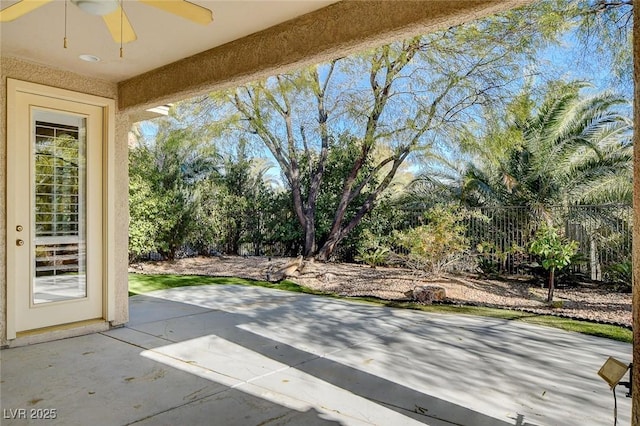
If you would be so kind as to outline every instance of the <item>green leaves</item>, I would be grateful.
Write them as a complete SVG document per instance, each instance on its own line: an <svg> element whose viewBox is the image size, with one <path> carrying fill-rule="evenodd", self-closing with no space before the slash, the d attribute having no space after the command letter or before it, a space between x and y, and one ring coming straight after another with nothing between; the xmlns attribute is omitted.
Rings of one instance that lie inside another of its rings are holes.
<svg viewBox="0 0 640 426"><path fill-rule="evenodd" d="M558 232L555 228L544 225L538 231L529 248L530 253L540 256L542 259L542 265L546 270L556 269L560 269L570 265L572 257L576 254L578 247L578 242L574 241L568 241L560 236Z"/></svg>
<svg viewBox="0 0 640 426"><path fill-rule="evenodd" d="M184 245L192 238L195 231L203 199L203 189L211 178L218 174L216 152L211 146L201 141L195 131L177 128L174 123L167 120L160 123L156 137L152 140L141 139L129 151L130 175L130 226L129 253L132 260L146 253L159 253L164 257L173 258Z"/></svg>
<svg viewBox="0 0 640 426"><path fill-rule="evenodd" d="M575 241L568 241L560 236L556 229L547 225L543 225L537 232L529 248L530 253L540 256L543 268L549 271L549 289L547 302L551 303L553 301L554 283L555 271L570 265L572 258L576 253L578 248L578 243Z"/></svg>
<svg viewBox="0 0 640 426"><path fill-rule="evenodd" d="M632 153L630 141L632 125L625 113L627 101L608 92L583 97L579 91L587 86L584 82L554 82L548 86L542 103L536 108L531 108L531 95L516 97L511 118L499 125L491 124L481 139L467 141L465 148L476 155L476 160L468 166L465 178L467 194L472 195L481 204L525 205L547 212L551 206L572 203L630 202Z"/></svg>
<svg viewBox="0 0 640 426"><path fill-rule="evenodd" d="M429 273L438 274L444 272L445 268L457 260L462 253L468 249L468 242L465 236L465 227L463 222L466 212L453 205L438 205L429 210L425 215L426 224L402 231L393 232L393 240L396 245L405 250L405 254L400 255L403 262L408 267Z"/></svg>

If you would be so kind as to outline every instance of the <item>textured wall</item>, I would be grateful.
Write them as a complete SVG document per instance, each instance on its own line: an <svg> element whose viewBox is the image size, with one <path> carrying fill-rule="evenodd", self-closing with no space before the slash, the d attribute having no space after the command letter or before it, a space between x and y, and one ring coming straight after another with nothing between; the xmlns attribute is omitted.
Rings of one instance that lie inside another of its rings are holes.
<svg viewBox="0 0 640 426"><path fill-rule="evenodd" d="M12 78L113 99L117 99L117 88L115 84L48 68L44 66L19 60L12 58L2 57L0 63L0 102L2 113L0 117L0 195L0 252L0 346L6 344L6 237L6 206L12 200L6 200L6 129L6 107L7 89L6 84L7 78ZM124 253L124 262L122 254L118 254L119 263L116 267L116 277L119 288L119 294L126 294L127 280L126 276L127 268L127 241L128 194L126 169L127 159L127 140L126 131L120 130L116 140L116 164L120 165L120 170L116 179L116 199L112 201L118 209L116 217L118 229L116 243L121 244L120 249L116 253ZM127 306L119 308L118 313L120 322L126 321L128 317ZM125 306L127 302L126 296L124 302ZM122 296L119 301L123 303Z"/></svg>
<svg viewBox="0 0 640 426"><path fill-rule="evenodd" d="M396 40L441 29L533 1L531 0L425 0L419 1L343 1L265 30L125 81L119 84L119 105L123 110L142 106L147 108L180 100L217 89L235 86L256 79L301 66L325 61Z"/></svg>
<svg viewBox="0 0 640 426"><path fill-rule="evenodd" d="M128 236L129 222L128 147L128 138L132 123L126 114L116 114L116 144L114 154L115 169L114 192L115 198L112 205L115 211L115 224L114 259L115 267L114 271L115 291L115 318L111 321L112 325L121 325L129 321L128 288Z"/></svg>

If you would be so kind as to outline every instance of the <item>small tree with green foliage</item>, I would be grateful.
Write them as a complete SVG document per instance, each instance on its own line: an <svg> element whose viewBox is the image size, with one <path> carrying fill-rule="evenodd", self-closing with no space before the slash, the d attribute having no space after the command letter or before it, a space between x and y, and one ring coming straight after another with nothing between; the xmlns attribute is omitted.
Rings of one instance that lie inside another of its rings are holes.
<svg viewBox="0 0 640 426"><path fill-rule="evenodd" d="M578 243L575 241L569 241L559 235L558 231L554 228L546 225L540 228L532 241L529 249L530 253L541 257L543 268L549 271L549 288L547 302L553 302L555 274L556 269L560 269L570 265L572 256L574 256L578 248Z"/></svg>

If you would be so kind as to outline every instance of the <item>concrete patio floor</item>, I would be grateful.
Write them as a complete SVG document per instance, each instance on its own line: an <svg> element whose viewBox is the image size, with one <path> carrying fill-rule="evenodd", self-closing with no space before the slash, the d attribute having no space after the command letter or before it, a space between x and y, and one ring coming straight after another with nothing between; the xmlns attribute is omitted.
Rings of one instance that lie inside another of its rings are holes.
<svg viewBox="0 0 640 426"><path fill-rule="evenodd" d="M609 355L629 363L632 345L499 319L422 313L254 287L230 286L201 286L165 290L131 298L130 324L107 332L1 351L0 392L3 425L44 424L79 425L312 425L331 424L358 425L539 425L605 425L613 423L613 396L596 372ZM630 400L618 389L619 424L629 424ZM29 419L34 415L42 415L55 408L57 417L52 420Z"/></svg>

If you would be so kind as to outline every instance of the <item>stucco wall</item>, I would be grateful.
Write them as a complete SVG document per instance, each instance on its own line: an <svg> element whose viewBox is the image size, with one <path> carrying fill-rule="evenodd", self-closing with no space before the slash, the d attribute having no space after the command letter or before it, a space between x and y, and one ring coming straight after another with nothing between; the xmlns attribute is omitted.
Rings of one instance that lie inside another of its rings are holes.
<svg viewBox="0 0 640 426"><path fill-rule="evenodd" d="M113 99L117 100L117 84L86 77L7 57L0 57L0 102L2 113L0 117L0 195L0 231L0 346L6 345L6 309L7 305L6 292L7 287L6 276L6 238L7 234L6 213L7 204L12 202L5 197L6 191L6 128L7 78L11 78ZM117 166L117 172L113 181L113 199L108 200L109 208L115 209L115 239L117 246L114 251L116 258L113 274L116 285L116 325L128 321L127 288L127 251L128 205L127 149L128 120L123 115L116 112L116 124L115 146L109 148L114 150L114 162Z"/></svg>
<svg viewBox="0 0 640 426"><path fill-rule="evenodd" d="M115 167L115 172L112 182L115 186L109 194L115 198L108 201L112 206L115 212L114 223L114 246L111 254L114 262L115 298L115 317L111 325L120 325L128 322L129 317L128 292L128 238L129 220L128 149L128 138L132 123L128 115L116 113L116 145L113 158Z"/></svg>

